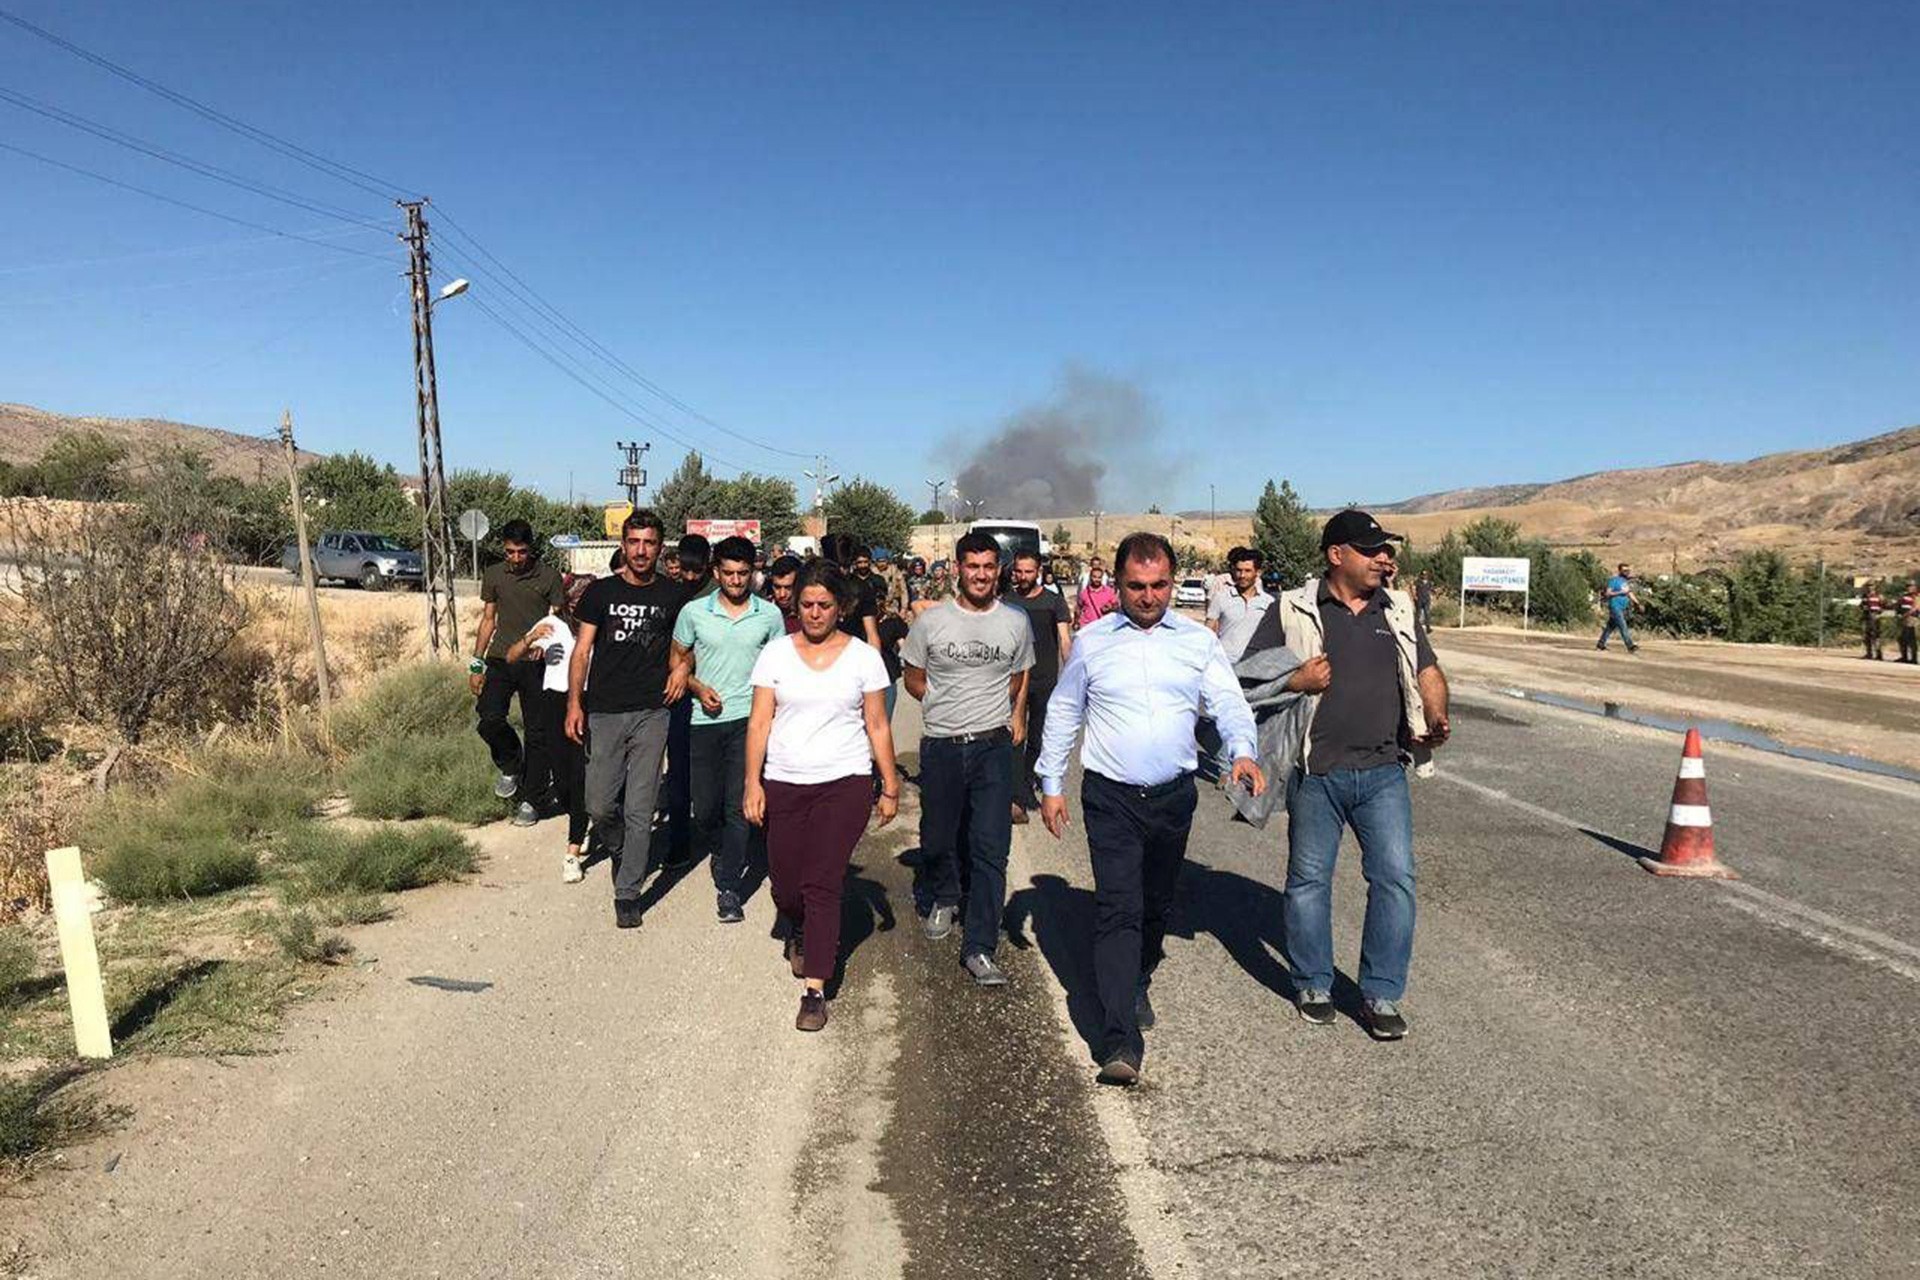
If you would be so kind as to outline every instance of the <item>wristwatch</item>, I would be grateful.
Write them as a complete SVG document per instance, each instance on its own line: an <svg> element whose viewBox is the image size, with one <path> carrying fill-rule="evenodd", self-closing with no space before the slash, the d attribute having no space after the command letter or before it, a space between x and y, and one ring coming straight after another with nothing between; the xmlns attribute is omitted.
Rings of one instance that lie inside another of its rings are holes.
<svg viewBox="0 0 1920 1280"><path fill-rule="evenodd" d="M469 674L474 675L484 674L486 670L486 665L484 659L476 656L470 660L467 670Z"/></svg>

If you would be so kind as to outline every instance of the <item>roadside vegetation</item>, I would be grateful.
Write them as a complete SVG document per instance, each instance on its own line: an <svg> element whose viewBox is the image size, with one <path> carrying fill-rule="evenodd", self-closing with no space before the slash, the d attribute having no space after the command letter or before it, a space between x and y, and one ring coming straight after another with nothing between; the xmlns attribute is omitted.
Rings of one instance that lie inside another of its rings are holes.
<svg viewBox="0 0 1920 1280"><path fill-rule="evenodd" d="M199 505L190 491L159 489L149 467L139 488L113 488L107 502L83 509L36 500L0 512L0 529L21 581L0 596L0 1174L29 1173L48 1151L115 1122L92 1082L99 1069L76 1059L44 875L45 850L77 843L87 874L105 890L107 905L94 919L117 1055L232 1055L265 1051L288 1006L324 987L328 968L354 962L351 930L394 915L397 894L472 874L479 854L460 826L503 817L484 748L472 732L472 699L459 664L424 662L418 604L381 597L327 603L329 664L340 692L332 725L321 725L303 621L287 592L249 588L231 575L230 514Z"/></svg>

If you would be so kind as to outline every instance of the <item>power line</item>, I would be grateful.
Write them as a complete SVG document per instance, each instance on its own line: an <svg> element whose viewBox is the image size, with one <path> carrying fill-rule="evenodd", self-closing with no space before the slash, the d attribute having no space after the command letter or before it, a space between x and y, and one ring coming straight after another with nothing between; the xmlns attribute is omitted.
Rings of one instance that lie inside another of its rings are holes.
<svg viewBox="0 0 1920 1280"><path fill-rule="evenodd" d="M241 246L270 243L283 237L277 234L247 237L195 245L143 250L119 254L0 266L0 276L42 271L99 266L157 258L183 257L212 252L223 252ZM352 227L338 227L329 225L310 229L294 234L315 236L367 234L364 230ZM384 227L381 234L391 234Z"/></svg>
<svg viewBox="0 0 1920 1280"><path fill-rule="evenodd" d="M762 450L795 458L811 459L812 454L767 443L726 426L703 414L639 372L558 310L494 255L440 206L436 206L438 222L449 228L475 252L496 266L529 297L523 299L528 305L550 317L550 323L557 325L617 370L656 396L704 425ZM513 287L481 266L480 271L508 289Z"/></svg>
<svg viewBox="0 0 1920 1280"><path fill-rule="evenodd" d="M385 261L399 261L393 255L373 252L336 244L215 210L170 196L0 140L0 149L17 154L50 166L195 212L254 230L340 252Z"/></svg>
<svg viewBox="0 0 1920 1280"><path fill-rule="evenodd" d="M477 295L469 294L468 298L476 308L521 343L540 356L567 377L629 418L665 436L692 452L699 453L703 460L726 467L737 472L747 470L733 461L715 456L700 446L668 431L655 420L607 392L547 348L497 312Z"/></svg>
<svg viewBox="0 0 1920 1280"><path fill-rule="evenodd" d="M0 8L0 19L18 28L227 129L323 173L387 200L405 189L240 120L183 93L176 91L41 27L16 14Z"/></svg>
<svg viewBox="0 0 1920 1280"><path fill-rule="evenodd" d="M316 201L249 179L244 176L145 141L110 126L5 88L0 86L0 99L22 109L123 147L237 188L311 212L375 230L385 231L389 228L345 209Z"/></svg>

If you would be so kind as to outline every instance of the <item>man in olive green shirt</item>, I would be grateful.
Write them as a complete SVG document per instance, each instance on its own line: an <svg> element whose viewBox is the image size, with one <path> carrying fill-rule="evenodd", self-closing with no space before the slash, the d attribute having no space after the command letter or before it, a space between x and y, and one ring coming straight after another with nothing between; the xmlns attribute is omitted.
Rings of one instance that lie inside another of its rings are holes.
<svg viewBox="0 0 1920 1280"><path fill-rule="evenodd" d="M488 567L481 576L482 613L469 669L471 689L477 700L477 732L487 744L498 775L493 791L501 799L519 798L514 820L517 825L530 825L537 820L537 808L552 789L553 747L550 734L538 707L544 672L541 660L526 660L509 664L504 658L509 647L526 635L539 620L565 604L565 587L560 573L534 556L532 530L525 520L512 520L501 530L504 560ZM524 756L520 739L508 721L510 702L518 693L527 734Z"/></svg>

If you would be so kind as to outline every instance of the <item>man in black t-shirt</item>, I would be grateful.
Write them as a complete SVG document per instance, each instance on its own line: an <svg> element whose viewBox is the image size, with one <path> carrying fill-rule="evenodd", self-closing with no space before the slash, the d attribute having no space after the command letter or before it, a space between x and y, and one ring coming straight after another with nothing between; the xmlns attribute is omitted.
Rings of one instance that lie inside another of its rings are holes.
<svg viewBox="0 0 1920 1280"><path fill-rule="evenodd" d="M1039 807L1034 788L1034 768L1044 734L1047 704L1070 651L1072 614L1062 595L1042 585L1039 554L1023 549L1015 553L1009 572L1009 589L1003 600L1026 611L1033 637L1034 663L1028 674L1027 729L1023 751L1014 753L1015 778L1012 822L1024 825L1029 819L1028 810Z"/></svg>
<svg viewBox="0 0 1920 1280"><path fill-rule="evenodd" d="M566 732L573 741L588 743L586 798L597 844L612 857L616 926L627 929L640 925L640 900L647 871L652 823L672 705L684 695L688 670L671 662L671 634L687 590L655 573L664 533L659 517L644 509L629 516L622 527L623 563L619 573L595 580L582 596L576 612L580 625L571 668Z"/></svg>

